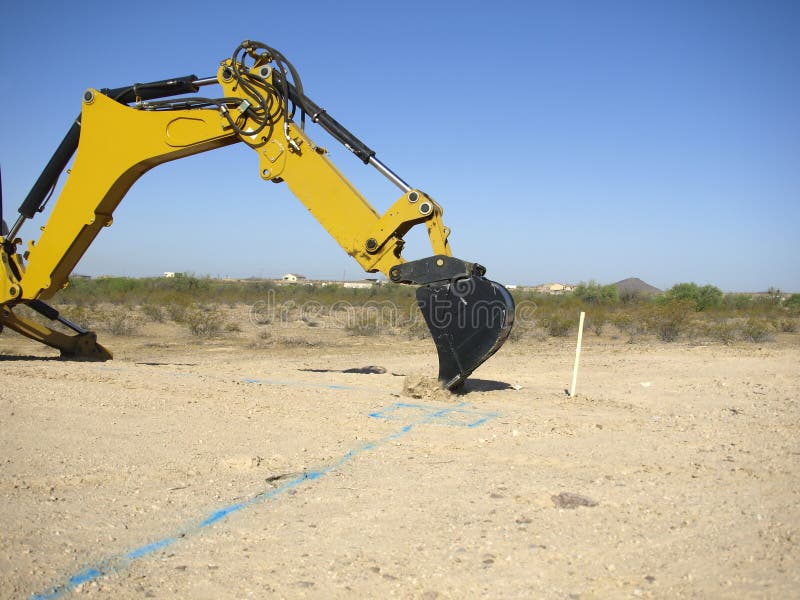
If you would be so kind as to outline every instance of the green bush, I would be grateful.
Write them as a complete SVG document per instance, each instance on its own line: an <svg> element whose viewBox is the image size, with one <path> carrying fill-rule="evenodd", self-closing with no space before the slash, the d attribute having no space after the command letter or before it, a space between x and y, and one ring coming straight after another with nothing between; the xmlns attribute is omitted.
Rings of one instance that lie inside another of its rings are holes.
<svg viewBox="0 0 800 600"><path fill-rule="evenodd" d="M573 290L573 295L586 304L595 305L605 305L617 303L619 299L619 293L618 288L614 285L602 285L591 279L589 282L582 282Z"/></svg>
<svg viewBox="0 0 800 600"><path fill-rule="evenodd" d="M749 294L726 294L723 299L722 305L726 308L732 310L746 310L753 306L753 297Z"/></svg>
<svg viewBox="0 0 800 600"><path fill-rule="evenodd" d="M783 305L791 309L800 309L800 293L795 293L790 296L784 301Z"/></svg>
<svg viewBox="0 0 800 600"><path fill-rule="evenodd" d="M688 301L694 304L695 311L702 311L722 305L723 292L718 288L711 285L699 286L695 283L680 283L675 285L660 297L660 302L665 303L677 301Z"/></svg>

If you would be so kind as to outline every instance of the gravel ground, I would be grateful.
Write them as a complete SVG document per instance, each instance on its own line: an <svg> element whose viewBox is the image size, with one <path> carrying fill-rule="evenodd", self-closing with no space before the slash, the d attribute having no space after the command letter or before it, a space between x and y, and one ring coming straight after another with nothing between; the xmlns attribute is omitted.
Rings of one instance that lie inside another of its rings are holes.
<svg viewBox="0 0 800 600"><path fill-rule="evenodd" d="M163 324L137 337L105 339L117 357L108 363L65 362L10 332L0 337L0 493L4 508L0 524L0 597L165 598L362 597L445 598L800 597L800 367L800 334L786 335L766 344L737 346L641 343L586 336L577 398L564 394L571 377L574 340L530 340L508 344L477 372L460 395L430 392L419 381L436 370L431 342L391 338L354 338L298 329L286 344L254 344L243 334L215 340L194 341Z"/></svg>

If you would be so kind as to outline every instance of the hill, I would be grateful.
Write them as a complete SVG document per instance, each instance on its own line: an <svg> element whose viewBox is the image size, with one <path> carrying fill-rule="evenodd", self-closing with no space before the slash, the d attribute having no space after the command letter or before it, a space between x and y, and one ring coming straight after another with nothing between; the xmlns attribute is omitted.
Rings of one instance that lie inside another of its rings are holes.
<svg viewBox="0 0 800 600"><path fill-rule="evenodd" d="M654 295L662 292L663 291L645 282L638 278L628 278L612 284L617 287L620 293L634 293L646 295Z"/></svg>

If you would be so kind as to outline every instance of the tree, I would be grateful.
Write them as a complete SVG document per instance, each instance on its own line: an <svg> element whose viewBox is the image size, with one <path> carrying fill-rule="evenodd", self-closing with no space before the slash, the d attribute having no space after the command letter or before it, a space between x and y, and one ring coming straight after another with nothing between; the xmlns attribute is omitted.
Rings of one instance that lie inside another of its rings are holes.
<svg viewBox="0 0 800 600"><path fill-rule="evenodd" d="M614 284L604 286L591 279L588 283L582 282L574 289L573 294L586 304L599 305L615 304L619 299L619 293L617 288Z"/></svg>
<svg viewBox="0 0 800 600"><path fill-rule="evenodd" d="M680 283L675 285L666 292L662 297L662 301L668 302L681 300L694 302L695 311L701 311L719 306L723 298L723 294L721 290L715 286L709 285L699 286L695 283Z"/></svg>

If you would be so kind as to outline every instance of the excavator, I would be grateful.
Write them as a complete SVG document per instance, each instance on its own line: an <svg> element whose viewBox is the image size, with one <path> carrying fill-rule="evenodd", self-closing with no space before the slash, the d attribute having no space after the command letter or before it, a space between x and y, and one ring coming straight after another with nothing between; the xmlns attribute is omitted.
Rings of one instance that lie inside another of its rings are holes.
<svg viewBox="0 0 800 600"><path fill-rule="evenodd" d="M505 286L486 278L484 266L452 257L442 207L423 191L413 188L376 157L376 153L306 95L295 67L277 50L261 42L247 40L238 45L231 57L222 61L214 77L185 76L111 89L88 89L83 93L81 110L18 210L19 216L9 229L4 220L0 240L0 325L60 351L62 358L109 361L113 354L98 342L96 334L67 319L46 302L68 284L70 274L100 231L112 224L113 212L135 181L150 169L163 163L238 143L248 145L258 156L260 178L287 186L332 237L368 273L382 272L390 282L417 286L416 299L439 354L439 386L453 390L505 343L514 322L514 301ZM381 215L329 160L326 150L306 134L306 120L318 125L365 164L375 168L403 194ZM408 261L401 256L405 235L416 225L425 225L432 249L431 257ZM25 247L18 236L23 223L41 213L57 189L58 179L66 169L68 174L37 240L30 240ZM221 97L199 96L201 88L219 85ZM46 318L32 318L14 309L23 304Z"/></svg>

